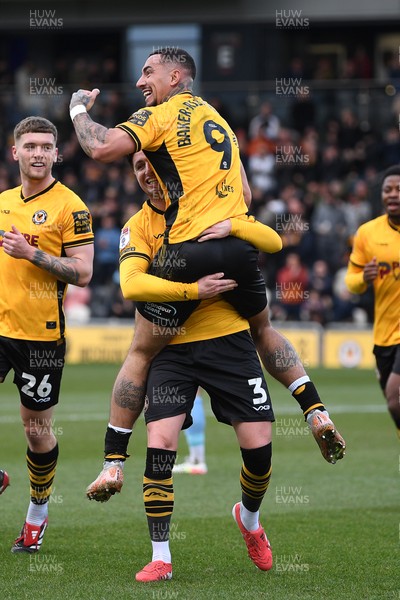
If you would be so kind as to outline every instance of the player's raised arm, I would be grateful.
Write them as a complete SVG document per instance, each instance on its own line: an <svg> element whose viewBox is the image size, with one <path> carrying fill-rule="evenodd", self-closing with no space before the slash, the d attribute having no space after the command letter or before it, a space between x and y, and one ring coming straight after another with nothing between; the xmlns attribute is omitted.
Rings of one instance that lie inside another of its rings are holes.
<svg viewBox="0 0 400 600"><path fill-rule="evenodd" d="M104 163L111 162L136 151L136 145L131 136L121 129L115 128L107 128L100 124L92 120L87 111L92 107L100 91L96 87L93 91L83 90L79 90L72 94L70 105L70 115L80 144L82 148L89 157Z"/></svg>

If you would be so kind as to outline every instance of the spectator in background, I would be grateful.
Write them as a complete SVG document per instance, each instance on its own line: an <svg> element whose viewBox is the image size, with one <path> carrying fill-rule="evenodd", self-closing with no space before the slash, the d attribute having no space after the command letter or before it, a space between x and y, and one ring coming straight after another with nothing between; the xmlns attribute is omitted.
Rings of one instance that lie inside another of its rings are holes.
<svg viewBox="0 0 400 600"><path fill-rule="evenodd" d="M110 215L104 215L101 220L101 225L95 234L95 257L93 283L97 285L104 285L111 281L116 270L118 270L119 252L120 229L114 216Z"/></svg>
<svg viewBox="0 0 400 600"><path fill-rule="evenodd" d="M372 62L370 58L367 53L366 48L362 45L357 45L353 58L355 78L364 80L372 78Z"/></svg>
<svg viewBox="0 0 400 600"><path fill-rule="evenodd" d="M85 159L82 164L81 170L82 174L82 189L87 203L90 207L98 201L104 193L106 182L106 171L103 165L89 159Z"/></svg>
<svg viewBox="0 0 400 600"><path fill-rule="evenodd" d="M302 93L298 94L292 104L290 110L290 121L291 127L301 134L303 134L306 129L310 127L315 127L316 121L316 107L311 95L310 89L305 86L304 85Z"/></svg>
<svg viewBox="0 0 400 600"><path fill-rule="evenodd" d="M329 143L322 148L319 164L318 173L318 179L327 182L338 179L342 176L344 170L344 166L341 159L338 144Z"/></svg>
<svg viewBox="0 0 400 600"><path fill-rule="evenodd" d="M398 127L394 126L388 128L384 133L384 138L382 148L382 163L383 168L387 168L392 165L400 163L400 138L399 131Z"/></svg>
<svg viewBox="0 0 400 600"><path fill-rule="evenodd" d="M301 320L304 321L316 322L323 326L329 321L332 305L332 299L326 296L324 298L316 289L311 289L308 294L301 308L300 313Z"/></svg>
<svg viewBox="0 0 400 600"><path fill-rule="evenodd" d="M285 198L286 209L284 213L276 217L276 230L281 236L284 248L283 253L283 257L292 252L294 252L299 255L300 259L308 266L314 262L315 258L315 252L312 234L310 231L310 223L306 217L304 204L300 198L297 191L295 191ZM281 256L277 256L278 261Z"/></svg>
<svg viewBox="0 0 400 600"><path fill-rule="evenodd" d="M274 175L276 163L274 154L269 150L267 145L260 146L259 151L251 155L248 160L248 170L247 174L251 185L258 188L265 194L274 191L276 187L276 181Z"/></svg>
<svg viewBox="0 0 400 600"><path fill-rule="evenodd" d="M315 235L317 252L318 257L326 261L333 272L340 266L340 260L346 249L347 245L347 223L342 201L340 197L342 189L341 183L336 180L326 184L321 184L321 198L313 213L311 221L311 226Z"/></svg>
<svg viewBox="0 0 400 600"><path fill-rule="evenodd" d="M271 104L266 101L260 105L259 113L252 118L249 124L249 138L252 139L258 136L261 128L262 134L269 140L275 140L278 136L280 125L280 119L273 113Z"/></svg>
<svg viewBox="0 0 400 600"><path fill-rule="evenodd" d="M301 262L298 254L291 252L286 257L285 264L282 268L278 270L276 278L276 299L284 310L286 315L286 320L300 320L300 310L304 302L309 296L308 288L309 278L307 270Z"/></svg>
<svg viewBox="0 0 400 600"><path fill-rule="evenodd" d="M357 144L362 138L362 132L360 128L358 120L354 112L351 108L344 108L340 114L338 137L338 142L340 150L346 151L347 150L353 150Z"/></svg>
<svg viewBox="0 0 400 600"><path fill-rule="evenodd" d="M310 275L310 285L311 289L316 290L322 296L332 296L332 285L333 281L329 269L327 262L319 259L314 262Z"/></svg>
<svg viewBox="0 0 400 600"><path fill-rule="evenodd" d="M343 208L347 224L347 234L349 237L353 236L360 225L371 219L371 207L368 201L368 196L369 192L367 184L363 179L358 179L352 183L351 188L347 196L347 201L343 204Z"/></svg>

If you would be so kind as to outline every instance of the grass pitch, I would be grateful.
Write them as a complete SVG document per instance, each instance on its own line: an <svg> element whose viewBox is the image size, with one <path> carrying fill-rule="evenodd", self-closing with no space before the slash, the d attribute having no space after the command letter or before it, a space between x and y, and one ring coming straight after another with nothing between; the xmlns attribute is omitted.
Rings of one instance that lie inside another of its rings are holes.
<svg viewBox="0 0 400 600"><path fill-rule="evenodd" d="M130 446L131 457L126 464L123 492L104 504L89 502L85 496L85 487L97 476L102 463L104 434L107 421L110 390L118 369L117 365L66 366L60 403L55 411L54 428L59 440L60 460L50 504L49 526L40 553L32 555L11 555L10 548L24 521L28 500L28 484L25 456L26 445L20 421L16 389L9 380L0 387L1 408L0 467L8 471L12 484L0 498L1 519L0 534L0 598L6 600L86 600L133 599L221 600L228 599L319 600L329 598L337 600L400 599L399 553L399 443L373 372L349 370L309 370L347 444L346 458L333 466L324 461L314 440L305 426L297 405L286 390L274 381L269 383L277 420L273 440L273 473L270 486L261 509L261 519L271 542L274 554L274 567L268 574L257 570L247 556L245 545L230 513L234 503L240 499L239 472L241 460L232 429L217 423L208 410L207 425L207 461L210 472L205 476L175 475L175 508L172 525L171 544L174 571L172 581L149 584L135 583L134 574L152 558L143 506L141 485L146 443L143 419L137 423ZM180 457L185 455L185 441L182 435Z"/></svg>

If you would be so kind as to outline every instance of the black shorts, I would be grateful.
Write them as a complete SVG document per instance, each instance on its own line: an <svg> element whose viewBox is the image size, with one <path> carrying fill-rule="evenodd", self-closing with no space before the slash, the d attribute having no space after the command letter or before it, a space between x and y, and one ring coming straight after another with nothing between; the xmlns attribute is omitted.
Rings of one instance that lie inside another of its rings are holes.
<svg viewBox="0 0 400 600"><path fill-rule="evenodd" d="M396 374L400 375L400 346L398 343L397 345L383 346L374 345L373 352L375 356L379 383L384 392L389 377L392 372Z"/></svg>
<svg viewBox="0 0 400 600"><path fill-rule="evenodd" d="M237 333L209 340L166 346L152 362L147 384L144 414L146 423L183 414L187 415L182 429L189 427L192 423L191 411L198 387L201 386L210 396L212 409L218 421L230 425L235 422L275 421L268 389L253 341L248 332L244 331Z"/></svg>
<svg viewBox="0 0 400 600"><path fill-rule="evenodd" d="M164 244L154 259L148 273L168 280L186 283L191 283L206 275L218 272L223 272L225 278L235 279L239 286L233 290L223 294L224 299L230 303L242 317L247 319L261 312L267 304L265 282L258 266L258 250L249 243L233 236L204 242L188 241L178 244ZM166 303L138 302L137 307L140 314L148 320L164 327L177 327L182 325L199 304L201 300Z"/></svg>
<svg viewBox="0 0 400 600"><path fill-rule="evenodd" d="M13 381L18 388L22 405L31 410L43 411L58 403L62 375L65 359L65 352L66 348L65 339L47 342L21 340L0 336L0 377L4 379L10 370L14 370L14 377Z"/></svg>

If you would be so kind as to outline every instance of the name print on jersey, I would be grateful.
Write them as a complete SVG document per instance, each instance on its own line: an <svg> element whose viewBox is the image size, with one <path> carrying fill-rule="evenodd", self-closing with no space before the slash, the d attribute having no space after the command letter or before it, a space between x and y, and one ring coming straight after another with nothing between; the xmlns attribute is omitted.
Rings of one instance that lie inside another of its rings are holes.
<svg viewBox="0 0 400 600"><path fill-rule="evenodd" d="M183 105L187 107L187 109L180 109L178 114L177 121L177 127L178 147L186 146L191 145L190 130L190 124L192 112L196 107L206 104L197 99L195 100L190 100L183 102Z"/></svg>

